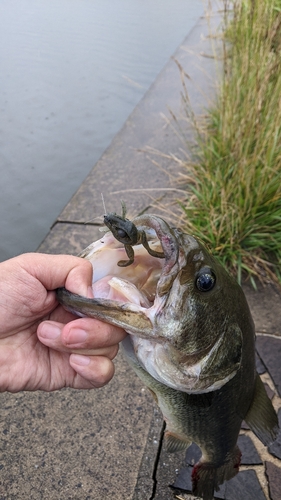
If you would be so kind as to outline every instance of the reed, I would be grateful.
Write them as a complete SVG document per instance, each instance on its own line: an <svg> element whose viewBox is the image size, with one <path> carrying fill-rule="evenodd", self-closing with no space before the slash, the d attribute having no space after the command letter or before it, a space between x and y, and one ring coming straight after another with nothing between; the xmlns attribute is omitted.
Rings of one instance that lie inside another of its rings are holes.
<svg viewBox="0 0 281 500"><path fill-rule="evenodd" d="M188 195L181 205L184 215L184 229L202 239L225 266L240 279L245 272L255 287L256 277L263 281L281 281L281 83L281 0L259 0L234 1L230 14L226 14L224 34L224 71L216 101L208 113L204 125L196 128L196 162L185 164L185 174L189 184ZM187 110L191 117L193 111ZM188 108L188 96L185 103Z"/></svg>

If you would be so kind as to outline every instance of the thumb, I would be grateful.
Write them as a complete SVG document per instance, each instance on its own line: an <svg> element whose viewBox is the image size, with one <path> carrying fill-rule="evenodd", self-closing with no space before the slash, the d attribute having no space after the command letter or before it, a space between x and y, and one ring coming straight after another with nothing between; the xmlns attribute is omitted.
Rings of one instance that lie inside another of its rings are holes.
<svg viewBox="0 0 281 500"><path fill-rule="evenodd" d="M74 293L84 296L88 296L88 289L92 284L92 279L93 269L90 262L81 258L69 255L54 255L36 253L32 254L25 254L21 256L22 261L21 263L26 271L40 281L47 290L55 290L56 288L63 287Z"/></svg>

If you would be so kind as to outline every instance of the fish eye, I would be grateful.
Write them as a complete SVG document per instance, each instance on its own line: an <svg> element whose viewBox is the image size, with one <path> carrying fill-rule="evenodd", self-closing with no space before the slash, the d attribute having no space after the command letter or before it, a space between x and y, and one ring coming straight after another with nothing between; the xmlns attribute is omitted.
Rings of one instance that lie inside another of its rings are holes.
<svg viewBox="0 0 281 500"><path fill-rule="evenodd" d="M206 292L212 290L216 282L216 278L215 275L211 269L204 269L204 267L201 271L200 275L197 277L196 282L196 287L197 287L199 291Z"/></svg>

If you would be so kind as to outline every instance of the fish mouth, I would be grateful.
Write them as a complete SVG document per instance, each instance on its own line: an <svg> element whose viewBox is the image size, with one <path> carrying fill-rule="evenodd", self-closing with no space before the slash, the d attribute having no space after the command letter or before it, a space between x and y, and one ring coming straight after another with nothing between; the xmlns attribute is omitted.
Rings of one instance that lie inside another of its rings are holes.
<svg viewBox="0 0 281 500"><path fill-rule="evenodd" d="M129 267L121 267L117 264L127 258L123 244L117 241L109 231L103 237L89 246L78 255L90 261L93 267L93 278L92 289L94 298L86 298L69 292L63 288L58 289L56 294L59 302L67 309L80 316L87 316L97 318L125 329L128 333L137 335L146 338L153 335L153 325L155 314L164 306L165 298L157 298L157 288L165 263L163 259L159 259L149 255L142 245L134 245L134 261ZM154 231L150 230L147 234L151 248L157 251L161 250L161 245Z"/></svg>
<svg viewBox="0 0 281 500"><path fill-rule="evenodd" d="M111 233L107 232L102 239L93 243L82 252L80 256L90 261L94 270L92 288L94 299L89 299L83 303L83 311L81 311L82 305L77 296L76 299L79 303L76 312L86 315L94 314L101 319L121 327L131 334L136 334L142 337L154 336L153 331L154 316L164 307L166 297L159 297L158 288L165 264L165 260L156 258L150 255L141 244L134 246L134 262L127 267L118 266L118 263L124 261L127 256L123 245L116 240ZM154 231L147 229L147 235L150 247L155 251L161 251L162 247ZM138 320L142 318L142 323Z"/></svg>

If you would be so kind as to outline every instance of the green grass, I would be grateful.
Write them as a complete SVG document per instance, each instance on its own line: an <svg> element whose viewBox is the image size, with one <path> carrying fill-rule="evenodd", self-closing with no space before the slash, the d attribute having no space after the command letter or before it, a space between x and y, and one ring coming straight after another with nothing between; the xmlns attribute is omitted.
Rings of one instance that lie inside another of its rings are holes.
<svg viewBox="0 0 281 500"><path fill-rule="evenodd" d="M209 111L203 127L196 127L197 140L196 163L186 163L186 176L193 179L187 198L181 205L185 215L183 228L202 239L225 266L241 280L242 274L246 274L255 286L255 278L265 281L281 281L281 84L281 1L265 0L261 1L249 0L234 3L232 12L226 15L224 32L225 38L224 47L225 51L224 70L221 84L215 104Z"/></svg>

